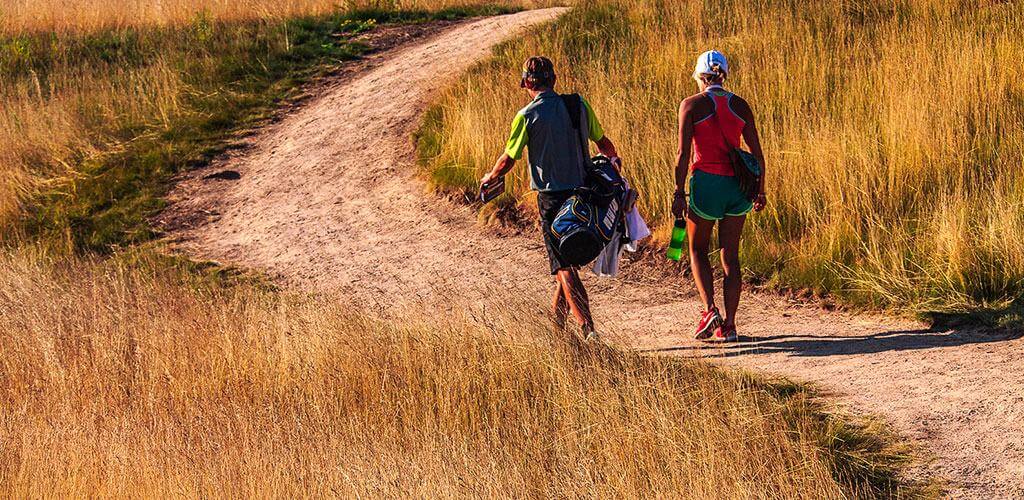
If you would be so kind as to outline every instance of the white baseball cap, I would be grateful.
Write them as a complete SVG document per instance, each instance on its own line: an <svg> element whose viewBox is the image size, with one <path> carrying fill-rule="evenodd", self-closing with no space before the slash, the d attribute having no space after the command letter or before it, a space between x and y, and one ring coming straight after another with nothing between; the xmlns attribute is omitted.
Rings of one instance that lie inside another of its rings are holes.
<svg viewBox="0 0 1024 500"><path fill-rule="evenodd" d="M710 74L715 74L720 73L724 75L729 72L728 65L726 58L722 53L715 50L709 50L698 57L693 75L694 79L699 80L701 75Z"/></svg>

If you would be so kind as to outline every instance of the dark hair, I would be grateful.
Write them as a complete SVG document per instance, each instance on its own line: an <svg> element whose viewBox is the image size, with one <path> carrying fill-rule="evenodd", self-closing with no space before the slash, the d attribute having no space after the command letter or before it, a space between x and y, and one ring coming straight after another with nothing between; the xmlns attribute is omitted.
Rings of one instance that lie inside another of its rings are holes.
<svg viewBox="0 0 1024 500"><path fill-rule="evenodd" d="M550 59L542 56L534 56L527 59L524 64L521 85L525 87L528 82L532 88L549 87L554 85L555 74L553 64Z"/></svg>

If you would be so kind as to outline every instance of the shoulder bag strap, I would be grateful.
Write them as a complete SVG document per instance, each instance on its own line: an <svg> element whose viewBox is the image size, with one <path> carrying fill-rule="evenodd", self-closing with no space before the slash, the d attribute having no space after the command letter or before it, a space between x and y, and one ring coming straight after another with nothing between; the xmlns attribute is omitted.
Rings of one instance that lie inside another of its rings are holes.
<svg viewBox="0 0 1024 500"><path fill-rule="evenodd" d="M581 160L585 168L590 158L586 140L583 135L582 120L583 101L581 95L577 94L559 94L569 114L573 129L575 133L576 139L579 144L581 153Z"/></svg>

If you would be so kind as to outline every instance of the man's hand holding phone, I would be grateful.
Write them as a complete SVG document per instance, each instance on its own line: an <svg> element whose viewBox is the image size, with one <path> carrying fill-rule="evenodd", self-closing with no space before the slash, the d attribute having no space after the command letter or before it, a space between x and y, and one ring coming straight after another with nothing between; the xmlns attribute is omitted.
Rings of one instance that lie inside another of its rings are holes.
<svg viewBox="0 0 1024 500"><path fill-rule="evenodd" d="M485 175L481 180L481 185L478 199L483 203L488 203L503 193L505 189L505 185L504 176L494 175L493 171Z"/></svg>

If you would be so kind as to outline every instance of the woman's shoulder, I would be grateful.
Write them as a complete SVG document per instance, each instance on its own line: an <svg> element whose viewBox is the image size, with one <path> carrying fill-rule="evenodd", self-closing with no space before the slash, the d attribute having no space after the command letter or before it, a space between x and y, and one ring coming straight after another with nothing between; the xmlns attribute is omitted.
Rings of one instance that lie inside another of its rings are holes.
<svg viewBox="0 0 1024 500"><path fill-rule="evenodd" d="M738 94L732 92L728 92L729 96L730 103L735 103L744 105L748 105L746 100Z"/></svg>
<svg viewBox="0 0 1024 500"><path fill-rule="evenodd" d="M742 97L737 94L730 92L729 101L729 107L743 119L748 121L748 117L752 117L752 111L747 101Z"/></svg>
<svg viewBox="0 0 1024 500"><path fill-rule="evenodd" d="M707 98L707 94L703 92L699 92L686 97L681 102L686 103L698 102Z"/></svg>
<svg viewBox="0 0 1024 500"><path fill-rule="evenodd" d="M692 109L696 106L698 106L708 100L706 95L703 93L697 93L683 99L680 103L680 110Z"/></svg>

